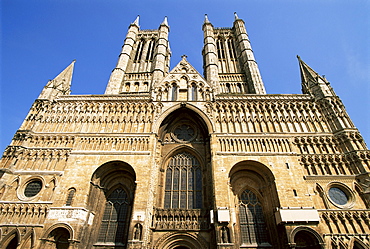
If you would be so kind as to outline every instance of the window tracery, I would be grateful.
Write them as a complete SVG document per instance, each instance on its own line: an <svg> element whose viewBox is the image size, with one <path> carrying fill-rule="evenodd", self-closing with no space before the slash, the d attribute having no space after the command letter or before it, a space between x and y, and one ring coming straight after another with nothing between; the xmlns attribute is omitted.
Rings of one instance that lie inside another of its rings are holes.
<svg viewBox="0 0 370 249"><path fill-rule="evenodd" d="M165 178L165 187L164 208L168 209L170 208L193 209L197 209L202 208L202 174L200 165L197 159L192 155L186 152L181 152L172 157L169 162L166 173Z"/></svg>
<svg viewBox="0 0 370 249"><path fill-rule="evenodd" d="M247 245L268 243L267 240L267 233L266 226L263 215L262 206L256 195L250 190L247 189L243 191L240 197L239 212L239 217L241 232L241 237L242 243Z"/></svg>
<svg viewBox="0 0 370 249"><path fill-rule="evenodd" d="M98 242L122 243L125 241L126 231L126 226L129 207L128 198L126 191L122 188L118 186L107 198L99 232L98 238Z"/></svg>

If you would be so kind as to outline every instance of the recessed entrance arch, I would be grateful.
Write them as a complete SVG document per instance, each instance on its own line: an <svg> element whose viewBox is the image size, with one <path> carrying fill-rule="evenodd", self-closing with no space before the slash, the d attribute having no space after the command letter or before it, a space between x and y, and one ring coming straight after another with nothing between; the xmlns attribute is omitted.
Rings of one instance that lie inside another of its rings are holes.
<svg viewBox="0 0 370 249"><path fill-rule="evenodd" d="M204 238L199 234L185 233L178 233L174 232L176 233L168 233L162 236L157 242L154 247L154 249L209 249L208 244Z"/></svg>

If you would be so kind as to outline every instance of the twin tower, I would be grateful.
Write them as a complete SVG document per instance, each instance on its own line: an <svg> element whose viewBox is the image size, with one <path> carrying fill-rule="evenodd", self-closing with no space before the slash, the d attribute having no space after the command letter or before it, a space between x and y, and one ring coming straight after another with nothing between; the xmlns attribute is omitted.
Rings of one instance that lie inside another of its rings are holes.
<svg viewBox="0 0 370 249"><path fill-rule="evenodd" d="M253 53L243 20L239 19L235 13L235 20L232 28L214 28L206 15L203 26L204 38L203 58L204 64L204 77L208 83L194 82L193 86L190 84L181 84L172 85L170 78L166 84L161 84L169 73L169 63L171 54L168 37L169 33L169 28L166 17L157 30L140 30L138 17L130 26L120 54L116 68L112 72L105 94L148 94L152 90L155 95L159 98L166 98L182 100L196 100L194 94L198 99L205 98L213 93L241 93L264 94L265 90L262 81ZM195 69L187 63L184 56L181 64L186 64L190 71ZM192 79L183 79L188 83ZM180 71L185 69L181 66Z"/></svg>

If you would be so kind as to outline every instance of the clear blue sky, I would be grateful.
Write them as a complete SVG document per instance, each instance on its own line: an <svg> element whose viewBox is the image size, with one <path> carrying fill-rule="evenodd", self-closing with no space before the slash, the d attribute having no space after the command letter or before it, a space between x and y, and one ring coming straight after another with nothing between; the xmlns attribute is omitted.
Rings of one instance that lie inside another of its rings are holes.
<svg viewBox="0 0 370 249"><path fill-rule="evenodd" d="M167 15L170 27L170 44L172 52L171 66L177 65L183 53L188 55L188 61L202 74L202 63L201 52L203 43L202 24L206 13L215 27L232 27L234 10L245 21L255 55L268 93L301 93L299 70L296 55L300 55L303 60L320 74L325 75L345 105L349 114L367 142L370 146L370 47L370 1L318 0L229 0L157 1L101 0L1 0L1 80L0 147L1 153L10 142L12 137L26 116L31 106L48 80L53 78L73 60L77 59L72 84L72 94L103 94L111 72L114 67L129 25L139 14L141 29L156 29Z"/></svg>

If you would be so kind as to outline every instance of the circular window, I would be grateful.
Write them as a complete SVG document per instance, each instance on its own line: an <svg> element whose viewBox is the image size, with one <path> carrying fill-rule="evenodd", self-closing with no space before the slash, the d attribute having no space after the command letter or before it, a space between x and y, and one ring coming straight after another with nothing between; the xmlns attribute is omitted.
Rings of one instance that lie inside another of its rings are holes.
<svg viewBox="0 0 370 249"><path fill-rule="evenodd" d="M333 187L329 189L329 196L332 201L336 204L338 205L342 205L342 206L347 204L349 200L349 199L346 193L341 189L337 187Z"/></svg>
<svg viewBox="0 0 370 249"><path fill-rule="evenodd" d="M193 140L196 136L196 130L190 124L186 123L183 123L179 125L173 130L174 139L180 142L189 142Z"/></svg>
<svg viewBox="0 0 370 249"><path fill-rule="evenodd" d="M37 195L41 190L42 188L42 184L41 180L36 179L38 180L33 180L29 182L26 186L24 190L24 196L30 198L28 197L33 197Z"/></svg>

